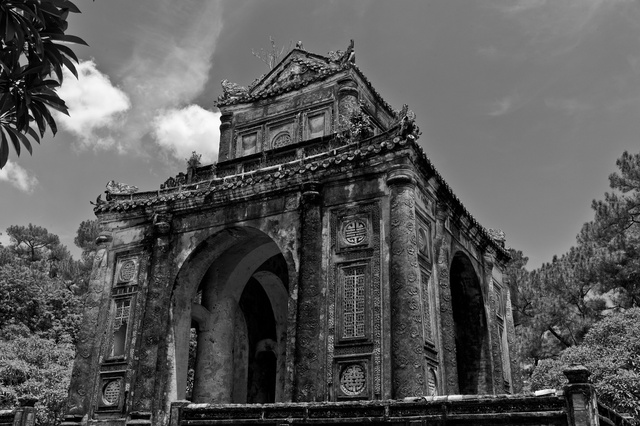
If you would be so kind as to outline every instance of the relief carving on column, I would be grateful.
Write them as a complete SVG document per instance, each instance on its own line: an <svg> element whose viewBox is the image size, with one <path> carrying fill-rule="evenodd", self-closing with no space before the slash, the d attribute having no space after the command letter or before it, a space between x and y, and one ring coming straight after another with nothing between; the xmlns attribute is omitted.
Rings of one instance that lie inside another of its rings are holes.
<svg viewBox="0 0 640 426"><path fill-rule="evenodd" d="M83 319L79 331L73 370L69 392L68 413L72 415L84 414L88 411L90 404L90 394L93 390L93 381L97 374L97 364L92 357L96 352L96 335L100 321L100 306L107 280L108 262L107 264L108 252L103 245L98 250L94 259L93 267L85 299L85 309Z"/></svg>
<svg viewBox="0 0 640 426"><path fill-rule="evenodd" d="M401 398L423 394L425 390L425 374L423 317L420 289L420 278L415 227L415 179L410 169L397 169L390 172L387 178L387 184L390 190L390 273L392 376L393 398Z"/></svg>
<svg viewBox="0 0 640 426"><path fill-rule="evenodd" d="M144 316L137 321L141 330L138 333L142 341L137 345L141 353L137 354L138 364L136 370L135 385L132 390L132 409L137 411L150 412L155 408L162 408L162 394L155 392L163 387L155 384L159 378L156 370L161 354L159 350L166 331L166 318L163 312L168 312L171 287L172 257L170 251L170 231L171 215L165 212L154 215L153 222L156 237L150 261L151 267L147 285L141 282L141 303L137 305L143 308Z"/></svg>
<svg viewBox="0 0 640 426"><path fill-rule="evenodd" d="M301 402L322 400L323 388L320 381L322 368L318 368L319 364L320 342L319 343L321 308L323 304L321 299L322 281L322 202L320 184L316 182L306 182L302 187L302 198L300 206L301 227L300 276L298 295L298 309L296 337L296 350L295 401Z"/></svg>
<svg viewBox="0 0 640 426"><path fill-rule="evenodd" d="M500 300L496 295L496 289L493 283L493 276L492 272L495 261L495 253L492 249L488 247L483 255L486 286L489 288L489 296L490 318L489 323L491 324L490 337L491 343L492 371L494 392L501 393L505 391L503 382L502 363L502 357L500 327L498 323L497 310L498 301Z"/></svg>
<svg viewBox="0 0 640 426"><path fill-rule="evenodd" d="M437 256L438 280L438 287L440 299L440 317L442 338L443 354L444 380L446 388L445 393L455 394L458 393L458 383L456 354L455 329L452 306L450 283L450 273L449 269L450 259L450 237L445 229L445 225L449 212L446 206L438 205L436 213L436 240L435 245Z"/></svg>
<svg viewBox="0 0 640 426"><path fill-rule="evenodd" d="M515 326L513 316L513 307L511 301L511 294L510 290L506 299L506 326L508 349L509 353L511 386L511 393L520 393L520 380L518 380L519 374L519 366L515 355L516 347L516 339ZM507 281L505 284L508 289L512 288ZM503 281L507 278L503 277Z"/></svg>

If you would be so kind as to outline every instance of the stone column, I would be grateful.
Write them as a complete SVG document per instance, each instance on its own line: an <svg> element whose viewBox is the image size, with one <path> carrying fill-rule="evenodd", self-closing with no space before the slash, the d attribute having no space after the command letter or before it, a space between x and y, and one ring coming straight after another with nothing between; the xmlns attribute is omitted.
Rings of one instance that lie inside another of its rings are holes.
<svg viewBox="0 0 640 426"><path fill-rule="evenodd" d="M406 397L423 395L425 389L425 373L423 319L421 299L415 223L415 190L416 182L414 172L408 168L402 167L388 172L387 183L390 190L390 282L392 397L398 399Z"/></svg>
<svg viewBox="0 0 640 426"><path fill-rule="evenodd" d="M12 426L34 426L36 418L36 411L35 404L38 400L36 398L24 397L19 399L20 407L16 408L14 412L14 417Z"/></svg>
<svg viewBox="0 0 640 426"><path fill-rule="evenodd" d="M352 78L346 78L338 81L338 124L340 128L343 128L348 122L353 111L359 107L357 83Z"/></svg>
<svg viewBox="0 0 640 426"><path fill-rule="evenodd" d="M109 308L103 308L101 313L101 306L109 305L102 303L103 299L110 297L109 290L105 291L105 286L109 281L109 272L108 250L106 246L111 240L110 234L104 233L95 241L98 245L84 302L84 313L78 336L76 347L76 353L69 390L68 409L65 420L71 424L75 421L79 424L83 417L90 409L90 399L94 390L94 384L97 376L99 351L100 347L99 334L103 328L102 324L107 321L106 316Z"/></svg>
<svg viewBox="0 0 640 426"><path fill-rule="evenodd" d="M300 265L298 289L298 306L296 332L295 373L294 402L320 401L326 399L323 393L322 378L323 370L320 356L324 349L321 340L321 333L320 320L323 304L321 300L321 294L323 286L322 279L322 205L321 188L319 182L307 182L302 185L302 198L300 208L301 236L300 243Z"/></svg>
<svg viewBox="0 0 640 426"><path fill-rule="evenodd" d="M589 371L583 365L573 365L563 372L570 383L564 387L565 398L568 410L569 425L574 426L599 426L598 405L594 388L588 381Z"/></svg>
<svg viewBox="0 0 640 426"><path fill-rule="evenodd" d="M516 355L516 334L513 314L512 287L507 276L503 274L503 283L508 290L506 301L506 314L505 323L509 355L509 361L510 371L509 373L511 389L511 393L516 394L521 392L521 384L519 368Z"/></svg>
<svg viewBox="0 0 640 426"><path fill-rule="evenodd" d="M437 256L438 288L440 311L440 327L442 346L442 366L443 390L445 394L457 394L459 390L457 367L455 332L455 326L453 316L450 283L450 263L449 259L450 255L450 238L445 225L449 212L445 205L438 204L436 214L436 240L435 245Z"/></svg>
<svg viewBox="0 0 640 426"><path fill-rule="evenodd" d="M488 246L483 256L484 276L484 280L488 293L488 299L489 309L485 309L489 317L487 322L489 329L489 342L492 370L485 373L491 376L487 382L487 385L492 387L493 393L505 393L502 366L502 338L497 316L497 309L500 298L496 295L496 289L493 284L493 268L495 261L495 251Z"/></svg>
<svg viewBox="0 0 640 426"><path fill-rule="evenodd" d="M231 403L233 394L234 362L234 334L236 310L238 305L235 299L229 295L227 295L215 303L212 308L210 317L198 332L198 337L193 396L193 402L198 403Z"/></svg>
<svg viewBox="0 0 640 426"><path fill-rule="evenodd" d="M220 118L220 131L219 154L219 161L224 161L233 158L234 149L232 149L231 145L233 138L232 132L233 133L231 124L233 117L232 113L227 112L222 114Z"/></svg>
<svg viewBox="0 0 640 426"><path fill-rule="evenodd" d="M142 284L145 299L144 310L138 331L138 335L140 340L136 347L135 383L131 390L131 403L130 410L135 413L139 419L151 421L152 411L156 417L163 416L164 402L165 398L163 381L169 376L164 372L165 365L161 362L162 354L160 348L166 345L167 312L169 312L169 302L172 283L170 277L173 260L170 248L170 224L171 218L169 214L162 212L155 214L153 221L154 240L151 262L151 269L146 284Z"/></svg>

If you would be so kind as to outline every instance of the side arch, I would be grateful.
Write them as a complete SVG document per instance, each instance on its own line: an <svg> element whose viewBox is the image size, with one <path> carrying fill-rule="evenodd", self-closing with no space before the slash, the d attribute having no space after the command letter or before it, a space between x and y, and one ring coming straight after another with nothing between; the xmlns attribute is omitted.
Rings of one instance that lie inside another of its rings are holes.
<svg viewBox="0 0 640 426"><path fill-rule="evenodd" d="M453 256L450 268L450 277L451 299L456 352L456 360L459 394L482 394L492 391L491 380L491 365L489 351L489 335L483 293L481 283L471 261L467 255L458 250Z"/></svg>

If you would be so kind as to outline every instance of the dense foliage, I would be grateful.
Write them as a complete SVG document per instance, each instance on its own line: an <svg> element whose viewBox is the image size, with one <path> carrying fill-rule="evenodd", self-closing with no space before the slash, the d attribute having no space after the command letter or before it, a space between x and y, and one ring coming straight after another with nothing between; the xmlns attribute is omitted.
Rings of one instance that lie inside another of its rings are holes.
<svg viewBox="0 0 640 426"><path fill-rule="evenodd" d="M38 226L11 226L6 230L12 241L8 247L0 246L0 409L15 407L18 403L18 398L29 397L37 398L37 425L58 425L64 412L74 353L74 345L82 313L82 295L87 286L91 265L89 260L95 247L88 242L98 234L96 221L86 221L81 224L76 241L82 243L83 259L78 261L73 259L65 246L60 243L57 236Z"/></svg>
<svg viewBox="0 0 640 426"><path fill-rule="evenodd" d="M525 384L534 390L549 387L560 387L563 383L562 370L573 363L582 363L591 370L593 382L599 393L599 398L616 409L640 415L640 273L640 154L625 153L617 161L618 171L609 177L611 192L605 193L604 200L593 201L594 219L584 225L577 239L577 244L566 253L532 271L525 270L527 259L520 251L511 250L513 259L507 273L511 280L518 283L514 306L518 325L518 350L523 367Z"/></svg>
<svg viewBox="0 0 640 426"><path fill-rule="evenodd" d="M66 34L68 14L80 12L70 0L0 0L0 37L1 41L0 58L0 169L7 163L10 142L18 156L23 145L31 154L32 150L30 138L38 142L49 127L54 136L58 129L50 111L52 109L68 114L68 110L64 102L55 91L63 82L63 68L68 68L77 78L77 72L74 65L78 60L73 51L65 43L87 44L78 37Z"/></svg>
<svg viewBox="0 0 640 426"><path fill-rule="evenodd" d="M590 379L596 389L599 400L620 412L630 413L636 418L640 418L640 308L632 308L626 311L613 313L596 323L586 334L582 344L571 347L561 352L559 357L542 360L531 376L531 389L536 390L552 387L560 388L567 382L562 371L572 364L581 364L587 367L591 373Z"/></svg>

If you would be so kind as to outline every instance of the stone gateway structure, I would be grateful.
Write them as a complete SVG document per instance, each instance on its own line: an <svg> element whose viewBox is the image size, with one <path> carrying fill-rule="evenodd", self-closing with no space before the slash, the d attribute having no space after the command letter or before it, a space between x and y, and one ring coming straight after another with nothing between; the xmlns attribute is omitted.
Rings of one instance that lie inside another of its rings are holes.
<svg viewBox="0 0 640 426"><path fill-rule="evenodd" d="M226 81L217 104L222 114L218 164L202 166L197 155L189 159L187 171L169 179L157 190L137 193L137 188L110 182L105 200L98 198L95 209L102 230L89 286L70 389L67 425L183 424L214 424L216 419L243 419L274 403L290 403L284 417L305 419L305 408L329 404L342 407L422 396L430 398L461 394L509 394L520 390L513 357L514 333L510 284L502 274L508 258L503 234L482 228L456 197L416 141L420 132L409 109L392 110L354 63L353 44L345 51L322 56L295 47L277 66L246 89ZM244 407L206 420L202 404L253 404L257 411Z"/></svg>

